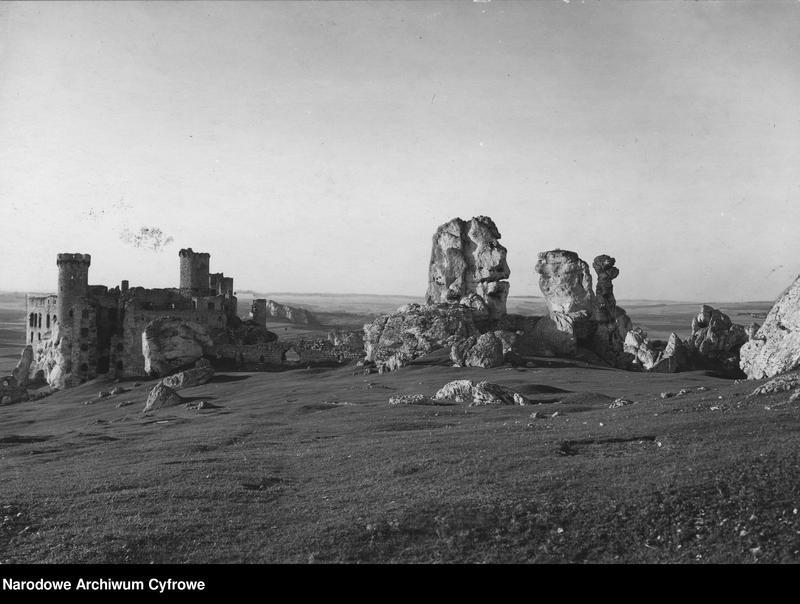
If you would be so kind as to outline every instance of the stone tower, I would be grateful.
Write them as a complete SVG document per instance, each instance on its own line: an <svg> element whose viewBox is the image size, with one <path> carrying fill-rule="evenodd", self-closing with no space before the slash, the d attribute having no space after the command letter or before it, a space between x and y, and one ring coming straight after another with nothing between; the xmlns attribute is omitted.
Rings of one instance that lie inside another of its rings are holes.
<svg viewBox="0 0 800 604"><path fill-rule="evenodd" d="M201 295L206 293L210 286L209 274L210 254L206 253L194 252L191 248L179 250L180 264L180 289L182 290Z"/></svg>
<svg viewBox="0 0 800 604"><path fill-rule="evenodd" d="M95 313L89 301L88 272L91 260L90 254L68 253L57 254L58 278L58 294L56 308L59 335L56 344L58 350L57 359L57 377L53 377L51 383L61 387L70 381L70 375L80 381L96 377L96 334Z"/></svg>
<svg viewBox="0 0 800 604"><path fill-rule="evenodd" d="M88 290L88 274L91 258L90 254L68 253L61 253L57 255L58 277L58 297L56 311L57 320L61 325L62 335L65 328L69 328L75 321L70 321L85 307Z"/></svg>

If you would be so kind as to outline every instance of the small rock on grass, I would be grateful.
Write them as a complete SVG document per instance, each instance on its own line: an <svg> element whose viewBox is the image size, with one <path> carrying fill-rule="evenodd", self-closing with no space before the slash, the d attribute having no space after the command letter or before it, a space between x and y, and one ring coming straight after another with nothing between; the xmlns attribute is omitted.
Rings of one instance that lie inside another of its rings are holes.
<svg viewBox="0 0 800 604"><path fill-rule="evenodd" d="M404 395L400 394L389 397L389 403L391 406L408 405L431 405L436 403L434 401L422 394L408 394Z"/></svg>
<svg viewBox="0 0 800 604"><path fill-rule="evenodd" d="M627 399L621 398L617 398L609 404L609 409L613 409L634 404L636 403Z"/></svg>

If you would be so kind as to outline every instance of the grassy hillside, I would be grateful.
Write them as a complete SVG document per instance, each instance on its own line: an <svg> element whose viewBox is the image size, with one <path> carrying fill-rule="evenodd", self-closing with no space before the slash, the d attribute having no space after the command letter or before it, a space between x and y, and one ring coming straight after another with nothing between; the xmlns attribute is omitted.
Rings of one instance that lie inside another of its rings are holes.
<svg viewBox="0 0 800 604"><path fill-rule="evenodd" d="M800 406L786 403L787 394L747 399L755 383L734 383L698 372L673 375L637 374L540 359L536 368L479 370L447 367L445 355L434 355L395 373L365 376L351 368L218 375L211 383L180 392L189 399L209 401L219 408L199 412L176 406L146 417L140 413L150 382L123 384L132 391L100 401L95 393L110 386L100 380L38 401L0 407L0 462L3 474L0 562L600 562L797 562L800 549ZM455 378L485 379L512 386L540 403L536 405L470 408L465 405L390 407L386 401L394 393L432 393ZM610 410L609 401L622 395L636 404ZM663 400L658 393L683 388L691 393Z"/></svg>

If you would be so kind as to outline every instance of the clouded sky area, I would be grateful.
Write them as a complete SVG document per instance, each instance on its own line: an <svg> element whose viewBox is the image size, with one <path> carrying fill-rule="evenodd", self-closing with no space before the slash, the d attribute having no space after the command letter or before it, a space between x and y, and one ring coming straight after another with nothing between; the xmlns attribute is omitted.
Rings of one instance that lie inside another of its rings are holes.
<svg viewBox="0 0 800 604"><path fill-rule="evenodd" d="M90 283L169 287L178 285L178 249L187 247L211 253L211 270L233 276L238 290L424 295L433 231L452 217L492 216L509 251L511 295L540 295L534 268L538 252L555 248L574 250L589 262L601 252L615 256L621 272L615 283L616 297L705 301L771 300L800 272L800 6L799 2L495 2L112 2L0 3L0 206L2 210L0 290L53 291L56 285L56 253L91 252Z"/></svg>

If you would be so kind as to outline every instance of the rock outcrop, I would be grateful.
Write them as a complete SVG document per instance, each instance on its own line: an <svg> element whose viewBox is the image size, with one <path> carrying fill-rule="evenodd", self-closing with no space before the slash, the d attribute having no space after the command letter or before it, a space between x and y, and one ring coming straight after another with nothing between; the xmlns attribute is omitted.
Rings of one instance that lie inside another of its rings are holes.
<svg viewBox="0 0 800 604"><path fill-rule="evenodd" d="M12 371L12 375L19 387L24 387L28 384L29 378L29 374L34 358L33 349L31 345L27 345L23 349L20 355L20 358L16 366Z"/></svg>
<svg viewBox="0 0 800 604"><path fill-rule="evenodd" d="M747 330L744 326L733 323L728 315L708 305L703 305L699 314L693 319L691 336L685 342L691 365L698 367L720 368L726 371L739 372L739 350L748 340Z"/></svg>
<svg viewBox="0 0 800 604"><path fill-rule="evenodd" d="M689 368L687 351L682 341L675 333L671 333L666 345L662 348L648 340L646 332L640 328L635 328L628 331L624 344L624 349L633 359L631 363L632 367L651 372L666 373L672 373Z"/></svg>
<svg viewBox="0 0 800 604"><path fill-rule="evenodd" d="M210 381L214 375L214 369L209 365L204 365L173 374L162 379L161 383L175 390L179 390L204 384Z"/></svg>
<svg viewBox="0 0 800 604"><path fill-rule="evenodd" d="M575 252L557 249L539 254L535 270L539 275L539 285L544 297L550 315L557 314L580 315L590 318L594 313L594 293L592 289L592 279L588 264L579 258Z"/></svg>
<svg viewBox="0 0 800 604"><path fill-rule="evenodd" d="M305 309L282 304L272 300L266 300L266 317L275 321L311 325L318 325L319 321L311 312Z"/></svg>
<svg viewBox="0 0 800 604"><path fill-rule="evenodd" d="M429 305L409 304L400 308L392 314L379 316L373 322L364 325L364 339L365 361L375 363L377 367L385 366L389 369L396 369L419 357L441 348L450 348L452 344L478 334L470 308L456 304L445 304Z"/></svg>
<svg viewBox="0 0 800 604"><path fill-rule="evenodd" d="M168 316L158 318L148 323L142 333L142 350L145 363L145 372L149 375L156 377L166 376L178 370L193 364L206 353L210 352L214 344L206 327L195 322Z"/></svg>
<svg viewBox="0 0 800 604"><path fill-rule="evenodd" d="M757 379L776 376L800 367L800 275L779 297L767 315L762 326L757 330L750 341L742 345L740 352L740 366L749 379Z"/></svg>
<svg viewBox="0 0 800 604"><path fill-rule="evenodd" d="M498 242L501 236L491 217L479 216L467 221L456 218L440 226L434 234L429 271L429 283L426 299L427 304L457 303L473 293L485 303L489 318L496 319L506 314L506 299L510 288L506 280L511 273L506 260L507 249Z"/></svg>
<svg viewBox="0 0 800 604"><path fill-rule="evenodd" d="M147 399L143 412L147 412L153 410L178 405L186 401L185 399L176 393L175 390L159 381L150 392Z"/></svg>
<svg viewBox="0 0 800 604"><path fill-rule="evenodd" d="M471 406L501 404L525 405L528 401L524 396L507 387L500 385L483 381L475 383L469 380L456 380L445 385L434 395L433 399L441 401L452 401L462 403L466 402Z"/></svg>
<svg viewBox="0 0 800 604"><path fill-rule="evenodd" d="M626 335L633 325L623 308L616 306L612 281L620 274L614 259L606 254L595 257L593 265L598 277L597 292L592 290L592 277L587 263L574 252L557 249L540 253L535 269L539 276L539 284L549 311L549 317L538 322L536 328L537 354L552 356L576 356L579 348L584 348L604 362L613 366L623 368L627 367L632 359L625 351L624 344Z"/></svg>
<svg viewBox="0 0 800 604"><path fill-rule="evenodd" d="M615 259L607 255L600 255L593 260L593 267L597 275L596 295L594 299L595 307L594 317L595 325L590 341L589 348L603 360L613 366L620 368L627 368L632 361L631 357L625 352L624 344L627 333L633 328L632 322L625 311L617 305L613 290L613 281L619 274L619 270L615 265Z"/></svg>

